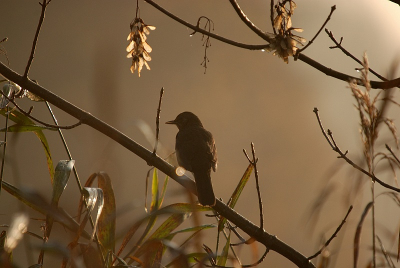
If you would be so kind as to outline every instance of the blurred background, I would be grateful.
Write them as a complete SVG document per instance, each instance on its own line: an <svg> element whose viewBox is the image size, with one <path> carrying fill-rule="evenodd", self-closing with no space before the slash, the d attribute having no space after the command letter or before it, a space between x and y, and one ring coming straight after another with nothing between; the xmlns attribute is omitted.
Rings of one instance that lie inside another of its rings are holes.
<svg viewBox="0 0 400 268"><path fill-rule="evenodd" d="M53 0L47 10L29 77L51 91L113 126L150 150L155 142L145 133L154 130L160 88L165 87L161 116L159 156L165 157L174 151L176 128L162 123L175 118L181 111L191 111L198 115L206 128L213 133L218 149L218 171L212 175L216 195L227 202L248 164L242 150L251 151L250 142L255 144L264 207L265 229L305 255L312 255L319 249L321 240L329 238L344 217L350 204L355 205L346 225L331 245L332 267L351 267L353 239L357 223L364 208L370 200L370 184L368 178L357 173L333 152L322 135L313 111L317 106L325 127L332 130L339 146L358 164L363 160L357 111L347 83L329 77L308 65L290 58L288 65L271 53L239 49L212 39L207 54L210 61L206 73L202 65L204 50L201 34L190 35L193 31L177 23L146 3L140 1L140 15L145 23L157 27L148 37L147 42L153 48L150 72L144 68L140 78L129 71L131 60L126 58L127 37L130 31L129 24L135 17L136 1L63 1ZM305 29L301 35L309 41L323 24L333 4L337 8L327 26L338 40L343 37L343 46L359 58L366 52L372 69L384 76L388 75L392 63L400 58L400 6L384 0L334 0L314 1L297 1L298 6L292 19L293 26ZM112 179L118 209L117 230L120 235L130 223L144 214L145 178L150 167L141 159L103 135L86 126L81 126L71 130L63 131L80 177L84 182L93 172L106 171ZM51 185L42 146L33 133L9 134L4 180L16 186L34 189L50 199ZM12 69L23 75L42 8L37 1L19 0L1 0L0 39L8 36L8 41L1 44L7 52ZM214 33L248 45L265 43L243 24L227 1L170 1L156 1L172 13L193 24L203 15L214 21ZM354 76L360 75L355 70L359 65L341 52L328 47L335 45L323 31L304 54L330 68ZM389 197L377 199L377 229L388 251L396 253L399 221L399 209ZM39 234L43 216L34 212L3 191L0 197L0 224L9 224L13 213L25 209L32 219L28 230ZM239 1L241 8L254 23L263 30L271 32L269 1ZM259 223L258 203L254 179L250 179L236 207L237 211L255 223ZM80 193L72 176L59 205L75 216ZM371 259L371 221L369 216L364 225L359 266L364 268ZM54 163L68 158L56 132L46 131ZM36 262L38 250L29 251L21 244L14 254L15 263L24 268ZM166 203L186 202L187 198L181 186L171 180L168 189ZM292 263L272 251L260 267L295 267ZM21 105L27 108L34 105L34 115L44 121L52 122L44 104L22 100ZM58 109L53 109L61 125L73 124L77 121ZM214 245L217 229L208 231L202 239L210 246ZM384 142L395 145L387 132L382 132L378 149L384 151ZM392 173L383 171L376 175L389 184L395 184ZM315 210L314 204L324 190L328 190L320 211ZM45 256L45 263L60 264L59 257ZM399 118L399 107L389 110L388 118ZM241 250L244 261L251 262L244 246ZM29 238L23 243L40 245L39 241ZM63 244L53 231L51 240ZM213 223L214 219L203 217L201 221ZM63 228L57 227L61 236L67 233ZM385 190L376 186L378 193ZM0 118L3 127L6 120Z"/></svg>

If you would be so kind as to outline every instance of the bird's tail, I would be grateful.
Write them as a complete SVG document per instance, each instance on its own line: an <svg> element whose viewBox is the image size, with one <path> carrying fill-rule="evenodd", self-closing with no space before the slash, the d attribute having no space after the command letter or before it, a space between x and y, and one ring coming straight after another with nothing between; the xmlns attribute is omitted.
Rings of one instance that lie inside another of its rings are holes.
<svg viewBox="0 0 400 268"><path fill-rule="evenodd" d="M198 199L201 205L206 206L214 206L216 202L216 200L213 189L211 179L210 171L204 172L193 172L195 178L198 195Z"/></svg>

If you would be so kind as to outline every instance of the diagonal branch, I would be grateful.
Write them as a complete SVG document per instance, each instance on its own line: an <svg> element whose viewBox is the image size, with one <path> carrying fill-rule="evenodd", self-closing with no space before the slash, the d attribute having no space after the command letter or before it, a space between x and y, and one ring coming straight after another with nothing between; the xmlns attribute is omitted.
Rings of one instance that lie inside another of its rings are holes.
<svg viewBox="0 0 400 268"><path fill-rule="evenodd" d="M297 58L297 54L301 53L303 51L311 45L318 36L322 30L328 22L330 19L333 13L336 9L336 5L335 5L331 7L331 9L330 13L324 23L320 28L319 30L314 37L310 40L306 46L301 49L300 49L296 51L296 55L293 57Z"/></svg>
<svg viewBox="0 0 400 268"><path fill-rule="evenodd" d="M4 77L26 89L57 107L67 113L76 118L81 122L97 130L115 141L141 158L147 163L151 164L186 188L189 192L196 193L196 188L195 183L186 176L178 176L175 172L175 167L174 167L139 144L121 132L85 111L61 98L50 91L38 85L26 77L20 75L15 72L0 62L0 72ZM261 229L257 226L217 199L216 204L213 209L237 226L250 236L253 237L268 248L278 253L286 258L299 267L310 268L315 267L305 256L276 237Z"/></svg>
<svg viewBox="0 0 400 268"><path fill-rule="evenodd" d="M333 150L339 154L338 158L342 158L343 159L354 168L358 170L366 175L378 183L382 186L397 192L400 192L400 189L390 185L377 178L374 174L367 171L356 164L350 159L347 156L348 151L347 150L344 154L342 151L337 145L333 137L333 136L332 132L328 129L327 133L322 125L317 108L314 108L313 112L315 113L322 132L324 136L327 140Z"/></svg>

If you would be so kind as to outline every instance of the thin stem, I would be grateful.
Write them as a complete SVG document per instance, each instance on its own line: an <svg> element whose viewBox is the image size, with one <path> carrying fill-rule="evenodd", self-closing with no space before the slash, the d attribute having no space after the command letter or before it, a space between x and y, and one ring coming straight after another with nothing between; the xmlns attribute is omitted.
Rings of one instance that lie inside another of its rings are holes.
<svg viewBox="0 0 400 268"><path fill-rule="evenodd" d="M311 45L320 33L322 30L326 25L327 24L336 8L336 5L335 5L331 7L331 9L330 13L324 23L320 28L319 30L314 37L310 40L306 46L301 49L297 50L296 53L297 54L293 57L297 58L297 56L296 55L302 52L303 51Z"/></svg>
<svg viewBox="0 0 400 268"><path fill-rule="evenodd" d="M161 108L163 93L164 95L164 87L162 87L160 91L160 95L158 107L157 111L156 122L156 139L154 148L153 153L155 156L157 149L157 148L159 141L159 124Z"/></svg>
<svg viewBox="0 0 400 268"><path fill-rule="evenodd" d="M332 49L338 48L347 56L351 58L355 61L361 65L363 65L362 61L357 58L353 55L341 45L343 40L343 36L340 40L340 42L337 41L334 36L332 32L327 29L325 29L325 31L330 38L335 44L337 46L333 46L329 48ZM368 70L380 79L384 81L388 81L388 79L387 79L376 72L373 69L369 68L368 69Z"/></svg>
<svg viewBox="0 0 400 268"><path fill-rule="evenodd" d="M3 155L1 163L0 178L0 193L1 195L3 177L4 171L5 159L6 155L7 139L8 128L9 116L9 108L7 105L6 110L6 118L4 136L3 151Z"/></svg>
<svg viewBox="0 0 400 268"><path fill-rule="evenodd" d="M41 14L33 42L31 51L26 68L25 67L24 77L27 78L32 62L33 61L37 43L41 27L43 23L45 17L45 13L47 6L51 1L52 0L42 0L44 1L40 4L42 8L41 13Z"/></svg>
<svg viewBox="0 0 400 268"><path fill-rule="evenodd" d="M178 176L175 172L175 167L174 167L159 157L155 157L152 152L148 150L121 132L85 111L70 103L30 80L16 73L0 62L0 72L6 78L35 94L69 114L85 124L102 133L115 141L135 154L146 162L151 164L183 186L192 193L196 193L196 188L195 183L186 176ZM255 239L264 245L269 249L274 251L283 256L299 267L310 268L315 267L305 256L276 237L261 229L253 223L248 220L229 207L220 200L216 200L216 205L212 208L221 215L226 218L247 234Z"/></svg>
<svg viewBox="0 0 400 268"><path fill-rule="evenodd" d="M251 50L261 50L269 47L271 44L256 45L252 45L240 43L220 36L209 32L187 22L171 13L151 0L144 0L148 3L160 11L174 20L191 29L195 31L211 37L222 42L238 47ZM333 70L300 53L297 55L297 59L304 62L309 65L327 75L335 78L340 80L348 82L353 80L359 85L363 85L362 81L358 78ZM379 81L370 81L371 88L378 88L385 89L400 86L400 77L393 80L383 82Z"/></svg>
<svg viewBox="0 0 400 268"><path fill-rule="evenodd" d="M269 43L271 42L271 37L268 36L265 32L260 29L251 21L250 20L242 10L236 0L229 0L229 1L233 7L239 17L245 24L247 26L260 37Z"/></svg>
<svg viewBox="0 0 400 268"><path fill-rule="evenodd" d="M274 26L274 0L271 0L270 3L270 19L273 31L275 35L277 34L276 30Z"/></svg>
<svg viewBox="0 0 400 268"><path fill-rule="evenodd" d="M331 242L337 235L343 226L346 222L347 218L352 210L353 208L353 206L350 206L344 218L341 223L337 228L336 230L332 235L326 242L318 252L317 252L313 255L307 258L310 260L316 257L322 253L324 249L328 247Z"/></svg>
<svg viewBox="0 0 400 268"><path fill-rule="evenodd" d="M356 164L351 160L347 157L348 150L344 154L341 150L336 144L335 140L334 140L332 132L329 129L327 135L323 127L319 117L318 110L317 108L314 108L314 113L316 114L318 122L323 133L323 134L334 151L338 153L339 157L337 158L342 158L354 168L365 174L373 180L377 182L382 186L397 192L400 192L400 189L390 185L382 181L374 175L374 174L367 171ZM328 134L329 136L332 141L329 140L328 136Z"/></svg>
<svg viewBox="0 0 400 268"><path fill-rule="evenodd" d="M82 124L82 122L78 122L72 125L68 126L62 126L49 124L36 118L31 115L31 111L33 110L33 107L30 108L29 112L24 111L13 99L6 96L6 94L1 91L0 92L0 93L11 103L23 114L29 118L45 126L46 127L57 129L72 129Z"/></svg>

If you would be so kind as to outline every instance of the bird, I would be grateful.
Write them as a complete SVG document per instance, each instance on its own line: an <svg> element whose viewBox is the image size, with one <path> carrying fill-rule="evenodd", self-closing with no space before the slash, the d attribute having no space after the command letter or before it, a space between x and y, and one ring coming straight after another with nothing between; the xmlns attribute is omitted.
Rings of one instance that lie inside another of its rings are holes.
<svg viewBox="0 0 400 268"><path fill-rule="evenodd" d="M166 124L175 124L178 128L178 132L176 136L175 152L179 166L193 173L195 179L199 203L204 206L214 206L216 202L211 180L211 170L216 171L217 169L217 152L215 142L211 132L206 130L198 117L194 113L186 111L181 113L173 120L166 122Z"/></svg>

